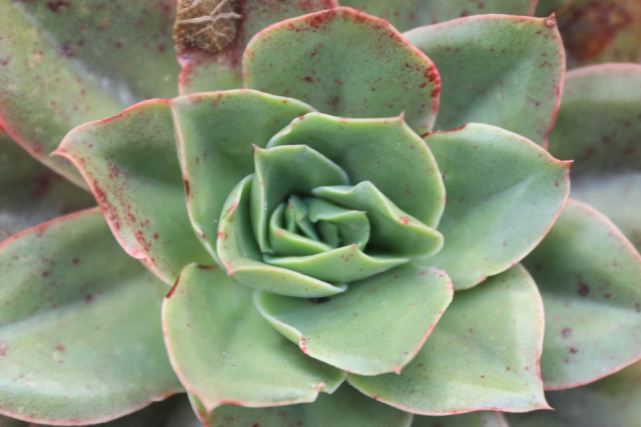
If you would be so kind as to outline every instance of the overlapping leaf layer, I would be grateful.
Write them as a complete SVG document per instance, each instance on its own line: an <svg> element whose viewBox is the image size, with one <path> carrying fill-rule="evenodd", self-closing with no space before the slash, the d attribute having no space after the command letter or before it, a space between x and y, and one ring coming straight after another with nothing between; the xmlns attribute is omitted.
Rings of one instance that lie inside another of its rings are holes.
<svg viewBox="0 0 641 427"><path fill-rule="evenodd" d="M532 425L533 420L577 426L562 409L555 416L505 417L493 411L522 412L549 408L543 389L558 390L589 383L639 360L641 256L626 238L637 244L636 199L621 188L635 189L639 67L597 67L569 74L561 111L565 58L555 19L491 15L465 18L482 12L533 14L535 1L411 2L391 7L388 1L345 2L386 18L406 34L384 21L331 0L238 2L205 0L180 0L174 35L182 69L179 98L142 101L111 118L92 122L152 95L174 96L175 88L162 85L178 72L164 52L176 5L152 0L139 12L139 2L96 8L83 0L67 2L7 3L0 21L11 35L0 40L0 119L8 132L37 159L91 190L101 209L88 210L24 231L0 245L0 302L6 306L0 321L0 413L40 424L74 425L109 421L184 389L200 421L210 426L483 426ZM185 396L114 421L112 426L147 425L166 415L178 426L199 424L188 415ZM574 393L559 391L548 394L551 404L575 408L578 398L609 408L622 402L619 394L603 398L605 379ZM63 212L90 205L85 193L59 186L64 202L58 208L47 198L42 206ZM570 160L576 159L574 196L612 214L625 235L592 207L568 199ZM111 44L137 61L118 61L119 53L96 54ZM42 79L45 91L37 94L26 81ZM67 130L81 123L63 139L53 158L46 157ZM32 185L37 168L31 167L20 182ZM120 251L112 235L128 255L141 261L155 277ZM146 60L157 49L162 67ZM0 426L21 425L22 421L2 418ZM615 209L609 200L625 201L626 210ZM619 373L625 383L636 365ZM147 14L143 25L131 25L140 14ZM635 412L625 410L619 419L631 420ZM560 124L550 133L558 111Z"/></svg>

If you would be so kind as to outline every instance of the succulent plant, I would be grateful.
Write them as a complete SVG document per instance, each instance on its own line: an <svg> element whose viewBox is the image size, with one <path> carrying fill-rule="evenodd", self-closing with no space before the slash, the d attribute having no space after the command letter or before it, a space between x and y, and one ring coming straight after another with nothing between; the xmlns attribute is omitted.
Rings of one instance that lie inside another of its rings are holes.
<svg viewBox="0 0 641 427"><path fill-rule="evenodd" d="M387 2L343 2L389 19L403 34L383 20L329 1L184 1L179 4L173 35L182 72L172 60L169 43L175 5L156 0L147 2L8 2L0 5L0 123L37 160L92 192L99 205L22 231L0 245L0 303L0 414L0 425L79 425L112 421L107 425L197 425L183 396L133 412L184 390L201 422L214 426L339 426L580 425L601 420L572 415L594 403L610 411L634 390L626 381L638 371L640 352L641 257L628 238L639 247L636 203L641 65L595 66L565 74L565 57L555 18L474 14L490 12L533 14L534 2L476 1L471 12L463 2L410 2L395 16ZM0 148L25 164L23 178L12 182L22 164L8 159L4 187L13 190L2 209L25 223L7 230L7 236L34 224L30 211L46 219L93 205L89 196L57 177L32 204L34 175L48 171L12 148ZM559 411L505 416L500 412L524 412L550 408L542 391L569 389L595 382L573 390L549 392L548 400ZM633 407L605 420L622 423L636 416ZM570 160L574 159L572 196L582 201L568 200ZM617 226L584 201L608 214Z"/></svg>

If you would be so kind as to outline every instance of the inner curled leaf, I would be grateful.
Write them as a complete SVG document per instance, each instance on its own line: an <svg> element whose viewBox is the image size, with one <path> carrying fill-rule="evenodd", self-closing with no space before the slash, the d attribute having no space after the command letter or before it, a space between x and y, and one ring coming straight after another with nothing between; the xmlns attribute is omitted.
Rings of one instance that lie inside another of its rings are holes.
<svg viewBox="0 0 641 427"><path fill-rule="evenodd" d="M219 52L232 42L236 34L238 21L242 16L234 12L235 0L180 0L178 4L177 15L173 33L174 43L179 54L194 48L211 53Z"/></svg>

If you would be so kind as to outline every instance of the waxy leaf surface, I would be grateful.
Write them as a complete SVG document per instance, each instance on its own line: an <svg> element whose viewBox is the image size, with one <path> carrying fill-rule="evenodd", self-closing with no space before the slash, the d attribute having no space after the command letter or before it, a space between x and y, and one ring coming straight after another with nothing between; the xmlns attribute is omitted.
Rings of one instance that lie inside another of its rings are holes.
<svg viewBox="0 0 641 427"><path fill-rule="evenodd" d="M387 374L370 377L349 374L349 383L368 396L403 410L424 415L444 415L488 409L515 412L524 412L547 407L543 393L538 361L541 353L543 334L543 309L536 285L524 268L518 265L501 274L492 277L476 288L455 293L454 298L422 349L401 374Z"/></svg>
<svg viewBox="0 0 641 427"><path fill-rule="evenodd" d="M402 211L383 194L368 180L352 187L348 186L329 186L316 188L313 192L316 196L344 207L365 211L372 226L369 248L398 256L418 256L432 254L440 250L443 245L443 236L436 230L426 225Z"/></svg>
<svg viewBox="0 0 641 427"><path fill-rule="evenodd" d="M245 87L301 100L308 103L322 112L343 117L364 118L394 117L404 111L407 124L420 135L431 130L438 105L440 78L431 61L386 22L350 8L337 8L280 22L260 32L249 44L245 53L243 66Z"/></svg>
<svg viewBox="0 0 641 427"><path fill-rule="evenodd" d="M156 402L142 409L131 414L100 425L102 427L202 427L191 406L186 394L182 393L160 402ZM31 423L7 417L0 416L0 427L49 427L48 425Z"/></svg>
<svg viewBox="0 0 641 427"><path fill-rule="evenodd" d="M550 136L549 151L557 157L564 159L575 159L571 174L572 180L572 197L589 204L603 213L618 226L637 248L641 250L641 102L641 65L627 64L609 64L583 68L567 74L563 102L554 130Z"/></svg>
<svg viewBox="0 0 641 427"><path fill-rule="evenodd" d="M510 427L507 422L502 412L488 412L480 411L471 413L441 417L434 417L415 415L411 427Z"/></svg>
<svg viewBox="0 0 641 427"><path fill-rule="evenodd" d="M307 355L353 373L365 375L375 375L391 372L399 372L418 352L451 300L453 293L450 280L444 272L434 269L428 270L407 263L406 265L351 284L346 292L320 301L288 297L258 291L255 297L256 305L268 321L284 335L300 346Z"/></svg>
<svg viewBox="0 0 641 427"><path fill-rule="evenodd" d="M469 0L405 0L401 2L390 0L340 0L341 5L363 10L367 13L377 16L389 22L400 31L407 31L414 28L468 16L485 14L532 15L536 4L536 0L487 0L483 1Z"/></svg>
<svg viewBox="0 0 641 427"><path fill-rule="evenodd" d="M553 124L561 99L565 61L562 43L553 18L533 18L497 15L489 15L461 19L415 29L404 34L410 41L433 60L441 75L442 81L441 103L435 128L439 130L451 129L472 122L491 124L519 134L540 144L544 143Z"/></svg>
<svg viewBox="0 0 641 427"><path fill-rule="evenodd" d="M641 287L638 282L641 275L641 257L631 244L609 220L591 207L575 201L569 201L559 219L542 242L524 261L539 287L544 302L547 320L543 355L541 360L542 376L547 390L570 388L585 384L615 372L641 358Z"/></svg>
<svg viewBox="0 0 641 427"><path fill-rule="evenodd" d="M166 101L152 100L141 103L110 119L85 124L75 129L66 136L56 153L71 160L82 173L103 211L112 231L125 251L134 258L141 259L146 266L168 284L173 284L182 267L191 262L198 262L203 265L213 264L212 260L197 239L188 216L185 200L185 190L178 160L171 113Z"/></svg>
<svg viewBox="0 0 641 427"><path fill-rule="evenodd" d="M229 405L219 407L209 414L205 412L202 404L192 397L193 404L202 421L209 427L282 427L286 426L317 427L409 427L412 420L412 415L380 403L368 398L346 384L330 395L320 394L315 402L274 408L247 408Z"/></svg>
<svg viewBox="0 0 641 427"><path fill-rule="evenodd" d="M205 406L208 412L220 405L235 404L253 407L275 406L314 401L321 390L332 392L344 381L344 372L308 357L270 326L254 306L252 299L252 290L235 281L219 267L205 269L195 265L186 266L172 291L166 298L163 305L163 327L169 356L176 372L186 389L197 397Z"/></svg>
<svg viewBox="0 0 641 427"><path fill-rule="evenodd" d="M231 193L223 208L223 213L221 217L217 242L217 251L221 261L228 274L232 275L238 281L250 287L284 295L303 297L322 297L342 292L347 288L345 284L334 285L305 275L294 271L267 264L264 260L252 229L250 210L250 198L253 182L255 178L251 175L240 182Z"/></svg>
<svg viewBox="0 0 641 427"><path fill-rule="evenodd" d="M269 219L276 209L288 195L311 195L313 190L318 187L324 186L345 185L349 184L349 178L340 167L317 151L304 145L275 147L267 150L256 148L254 153L256 176L252 185L251 204L251 214L253 230L262 253L273 254L267 243L267 227Z"/></svg>
<svg viewBox="0 0 641 427"><path fill-rule="evenodd" d="M264 148L270 138L296 118L313 110L309 106L292 99L282 98L253 91L244 90L193 95L178 98L170 102L176 123L180 160L184 177L189 186L188 208L195 229L199 237L212 256L216 256L214 242L223 205L229 194L239 182L248 175L254 173L254 146Z"/></svg>
<svg viewBox="0 0 641 427"><path fill-rule="evenodd" d="M23 230L68 213L94 206L96 202L91 194L79 188L34 159L5 133L0 130L0 240L3 240Z"/></svg>
<svg viewBox="0 0 641 427"><path fill-rule="evenodd" d="M425 139L436 158L444 178L448 200L439 230L444 236L444 247L438 254L421 260L420 264L434 266L446 271L453 281L455 289L466 289L483 281L486 277L502 272L519 261L535 247L557 218L565 202L569 190L568 169L570 163L556 160L540 147L524 138L496 127L478 124L469 124L458 130L431 134Z"/></svg>
<svg viewBox="0 0 641 427"><path fill-rule="evenodd" d="M337 0L281 0L277 1L269 0L233 1L234 14L241 16L231 20L226 24L235 26L235 34L232 41L221 50L216 52L210 52L194 47L184 49L181 42L177 43L178 60L182 67L182 71L179 77L179 89L181 94L236 89L243 87L242 70L242 57L245 47L252 37L265 28L280 21L302 15L338 6ZM223 1L209 1L208 5L212 10Z"/></svg>
<svg viewBox="0 0 641 427"><path fill-rule="evenodd" d="M161 302L167 288L136 261L124 254L112 236L100 210L96 208L67 216L25 231L4 242L0 247L0 271L3 279L0 288L0 302L3 308L0 315L0 413L37 423L67 425L105 422L137 410L155 400L161 399L182 389L170 365L164 346L159 316Z"/></svg>
<svg viewBox="0 0 641 427"><path fill-rule="evenodd" d="M101 3L84 0L26 2L8 1L0 3L0 121L5 129L33 155L48 166L80 185L85 185L75 169L64 159L49 156L70 129L83 123L111 116L140 100L157 96L170 97L178 94L175 83L179 70L172 48L171 31L175 14L175 3L171 0L149 0L144 2L117 0Z"/></svg>
<svg viewBox="0 0 641 427"><path fill-rule="evenodd" d="M641 399L641 363L636 363L610 376L588 385L568 390L549 392L545 394L554 411L538 411L527 414L507 414L510 427L630 427L638 425L641 415L641 408L638 403Z"/></svg>
<svg viewBox="0 0 641 427"><path fill-rule="evenodd" d="M341 167L349 177L351 184L357 184L363 181L370 181L388 198L401 209L431 227L437 226L445 205L445 191L438 167L430 150L421 138L408 127L404 120L403 116L383 119L345 119L318 113L309 113L300 120L295 120L268 143L269 148L284 145L304 144L318 151Z"/></svg>

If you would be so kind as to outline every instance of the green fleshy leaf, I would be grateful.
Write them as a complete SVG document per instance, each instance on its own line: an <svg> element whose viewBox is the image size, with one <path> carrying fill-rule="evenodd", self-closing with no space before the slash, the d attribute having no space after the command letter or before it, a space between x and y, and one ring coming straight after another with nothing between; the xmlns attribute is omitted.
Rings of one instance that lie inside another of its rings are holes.
<svg viewBox="0 0 641 427"><path fill-rule="evenodd" d="M109 422L99 424L102 427L202 427L202 426L191 407L187 397L185 393L173 396L164 401L153 403L145 408L124 417L119 418ZM7 417L0 416L0 427L52 427L47 425L30 423Z"/></svg>
<svg viewBox="0 0 641 427"><path fill-rule="evenodd" d="M315 150L303 145L278 147L265 150L256 147L254 156L255 160L256 176L252 187L251 202L251 211L252 225L257 242L263 253L273 253L267 242L267 228L268 220L281 202L288 196L292 194L310 195L313 189L322 186L345 185L349 184L349 179L343 170L337 165Z"/></svg>
<svg viewBox="0 0 641 427"><path fill-rule="evenodd" d="M442 417L414 416L414 420L411 427L509 427L502 412L498 412L483 411L465 414Z"/></svg>
<svg viewBox="0 0 641 427"><path fill-rule="evenodd" d="M368 248L399 256L418 256L432 254L440 250L443 244L443 237L439 232L407 214L401 210L375 187L371 182L366 181L352 187L346 186L333 186L319 187L313 190L313 195L347 208L366 211L368 219L371 224L371 234Z"/></svg>
<svg viewBox="0 0 641 427"><path fill-rule="evenodd" d="M198 236L212 256L216 257L214 242L223 205L232 189L245 177L254 172L254 146L264 148L271 137L296 118L312 111L311 107L292 99L282 98L247 90L202 94L177 98L170 103L176 122L179 155L184 176L189 184L188 209Z"/></svg>
<svg viewBox="0 0 641 427"><path fill-rule="evenodd" d="M364 394L403 410L424 415L443 415L487 409L516 412L547 408L543 392L538 363L543 335L543 309L536 285L524 268L518 265L499 275L489 278L482 286L456 293L452 302L419 353L400 375L390 374L368 377L349 374L348 381Z"/></svg>
<svg viewBox="0 0 641 427"><path fill-rule="evenodd" d="M548 400L556 411L541 411L525 414L508 414L508 419L511 427L630 427L637 426L641 417L641 407L637 404L641 399L641 388L639 381L641 374L641 363L637 363L616 373L589 385L573 389L546 393Z"/></svg>
<svg viewBox="0 0 641 427"><path fill-rule="evenodd" d="M354 244L335 249L315 255L307 256L275 257L268 255L264 255L265 262L310 276L318 280L335 283L347 283L364 279L406 263L410 259L387 256L371 256L364 253Z"/></svg>
<svg viewBox="0 0 641 427"><path fill-rule="evenodd" d="M179 89L181 94L242 88L243 84L241 64L242 56L247 43L260 31L271 25L283 20L306 14L339 6L336 0L280 0L275 2L268 0L253 0L248 2L234 2L235 13L242 17L232 22L235 27L235 35L233 41L226 46L220 51L213 53L196 48L184 49L181 42L177 44L178 60L183 68L179 78ZM221 2L212 2L208 4L213 7Z"/></svg>
<svg viewBox="0 0 641 427"><path fill-rule="evenodd" d="M592 208L579 202L569 201L559 219L542 242L524 261L534 277L543 297L547 320L543 355L541 360L542 376L546 389L565 389L585 384L612 373L641 358L641 289L638 282L641 275L641 256L608 219Z"/></svg>
<svg viewBox="0 0 641 427"><path fill-rule="evenodd" d="M409 40L433 60L442 76L442 95L437 122L435 126L437 130L451 129L469 122L475 122L491 124L519 134L540 144L544 143L553 124L560 103L565 63L562 43L553 18L535 18L495 15L489 15L461 19L416 29L404 34Z"/></svg>
<svg viewBox="0 0 641 427"><path fill-rule="evenodd" d="M325 233L334 233L328 230L336 230L336 237L331 237L330 240L338 239L339 233L342 240L342 245L356 245L360 250L364 249L369 240L371 231L369 221L364 211L347 210L319 199L311 198L306 201L309 207L310 220L315 223L319 223L319 228L322 228L322 224L331 224L335 228L327 228L325 225Z"/></svg>
<svg viewBox="0 0 641 427"><path fill-rule="evenodd" d="M283 203L273 212L268 229L269 243L275 254L282 256L303 256L316 254L331 250L332 247L322 242L311 239L282 228L282 222L283 214L287 209L287 205Z"/></svg>
<svg viewBox="0 0 641 427"><path fill-rule="evenodd" d="M536 0L487 0L483 1L455 0L440 1L436 0L405 0L401 2L389 0L341 0L341 5L363 10L367 13L378 16L392 24L400 31L407 31L414 28L468 16L486 14L532 15L536 4Z"/></svg>
<svg viewBox="0 0 641 427"><path fill-rule="evenodd" d="M611 0L605 1L583 0L539 0L536 9L536 16L548 16L555 12L558 21L567 56L568 67L574 67L600 63L617 62L627 62L638 63L641 56L641 3L636 0Z"/></svg>
<svg viewBox="0 0 641 427"><path fill-rule="evenodd" d="M190 396L192 403L202 420L211 427L282 427L286 426L319 427L409 427L412 420L412 415L398 410L377 402L362 395L348 385L344 385L331 395L321 394L314 403L287 406L275 408L246 408L238 406L227 405L217 408L210 414L206 413L203 406L194 396Z"/></svg>
<svg viewBox="0 0 641 427"><path fill-rule="evenodd" d="M392 117L404 112L408 125L420 134L431 130L436 114L440 84L439 74L432 62L386 22L350 8L338 8L291 19L274 25L259 33L248 45L244 57L243 71L245 87L284 96L290 96L308 103L322 112L343 117L366 118Z"/></svg>
<svg viewBox="0 0 641 427"><path fill-rule="evenodd" d="M34 159L5 133L0 132L0 241L28 228L68 213L95 206L95 201L91 194L75 186Z"/></svg>
<svg viewBox="0 0 641 427"><path fill-rule="evenodd" d="M444 178L448 200L440 228L445 240L444 248L436 255L422 260L421 264L438 267L447 271L454 283L455 290L470 288L483 281L487 277L501 272L518 262L536 246L557 218L566 200L569 189L568 170L570 163L556 160L543 149L526 139L496 127L479 124L469 124L458 130L431 134L426 140L437 160Z"/></svg>
<svg viewBox="0 0 641 427"><path fill-rule="evenodd" d="M236 188L231 192L224 207L220 222L217 243L217 250L221 261L228 273L241 283L254 288L285 295L310 298L315 297L322 297L342 292L346 289L346 285L333 285L293 271L269 265L264 263L262 254L258 246L252 229L250 213L250 195L252 188L253 176L249 176L240 182Z"/></svg>
<svg viewBox="0 0 641 427"><path fill-rule="evenodd" d="M364 375L376 375L389 372L400 373L420 349L452 299L453 292L450 280L444 272L435 269L427 270L409 264L352 284L345 293L317 301L288 297L262 292L255 293L255 302L262 314L279 331L290 340L298 344L307 355L347 371Z"/></svg>
<svg viewBox="0 0 641 427"><path fill-rule="evenodd" d="M124 250L133 257L141 260L150 270L167 283L172 285L183 266L191 262L207 265L214 262L197 239L191 225L185 203L185 189L178 162L171 113L167 102L160 100L152 100L141 103L110 119L89 123L76 128L67 135L55 153L71 160L81 172L102 208L112 230Z"/></svg>
<svg viewBox="0 0 641 427"><path fill-rule="evenodd" d="M0 413L33 422L65 424L83 424L104 422L124 415L181 390L166 354L159 321L160 306L166 287L134 260L124 254L114 239L98 208L60 218L25 231L4 242L0 247L0 273L3 279L0 288L0 303L4 309L0 312Z"/></svg>
<svg viewBox="0 0 641 427"><path fill-rule="evenodd" d="M291 194L289 198L289 204L292 205L294 212L294 217L295 223L299 230L305 235L309 238L314 240L319 241L319 237L314 228L308 217L308 208L306 203L301 200L297 195Z"/></svg>
<svg viewBox="0 0 641 427"><path fill-rule="evenodd" d="M575 160L572 170L572 197L597 208L616 224L637 248L641 250L641 151L638 144L641 139L641 66L632 64L610 64L585 68L568 73L564 89L563 103L554 129L550 136L550 152L557 157Z"/></svg>
<svg viewBox="0 0 641 427"><path fill-rule="evenodd" d="M70 129L83 123L117 114L125 107L145 98L174 96L178 93L174 85L179 69L174 56L170 34L175 12L171 4L164 0L151 0L143 3L124 0L111 1L100 5L78 0L71 1L3 2L0 6L0 117L3 127L35 157L59 173L81 186L85 184L73 166L63 159L49 156Z"/></svg>
<svg viewBox="0 0 641 427"><path fill-rule="evenodd" d="M383 119L345 119L317 113L309 113L302 119L293 122L269 142L268 147L284 145L304 144L320 152L341 167L355 184L364 181L370 181L401 209L431 227L437 226L445 205L445 191L438 167L428 147L405 123L403 116Z"/></svg>
<svg viewBox="0 0 641 427"><path fill-rule="evenodd" d="M191 264L183 270L175 286L165 300L163 306L163 325L167 347L172 364L181 381L189 392L195 394L209 411L220 405L232 403L253 407L272 406L314 401L320 390L332 392L344 381L344 372L308 357L274 330L255 308L252 301L252 291L229 277L218 267L205 269Z"/></svg>

